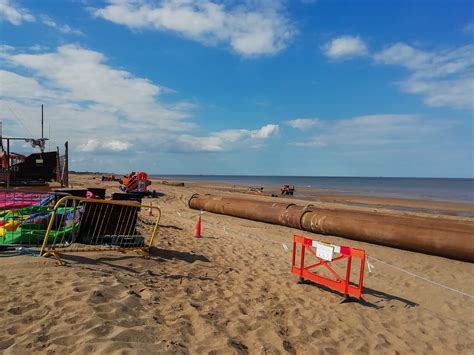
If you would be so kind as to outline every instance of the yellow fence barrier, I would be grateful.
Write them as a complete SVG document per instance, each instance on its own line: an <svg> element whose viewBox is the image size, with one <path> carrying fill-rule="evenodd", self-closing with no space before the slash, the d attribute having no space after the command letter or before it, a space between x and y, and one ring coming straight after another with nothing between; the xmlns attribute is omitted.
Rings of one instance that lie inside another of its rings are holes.
<svg viewBox="0 0 474 355"><path fill-rule="evenodd" d="M148 252L153 243L158 227L161 216L161 211L159 207L150 205L146 206L137 202L93 199L88 199L81 197L67 196L60 199L54 207L40 252L41 256L54 256L61 264L61 260L58 254L78 252L125 251ZM144 234L150 232L149 236L145 238ZM144 211L148 211L148 215L145 217Z"/></svg>

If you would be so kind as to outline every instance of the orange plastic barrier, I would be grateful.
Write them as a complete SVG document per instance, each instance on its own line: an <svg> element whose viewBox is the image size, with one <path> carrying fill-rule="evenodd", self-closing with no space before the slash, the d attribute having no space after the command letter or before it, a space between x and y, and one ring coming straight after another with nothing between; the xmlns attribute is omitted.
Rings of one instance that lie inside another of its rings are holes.
<svg viewBox="0 0 474 355"><path fill-rule="evenodd" d="M300 277L300 281L307 280L311 281L342 293L348 297L362 298L362 292L365 262L366 255L364 250L343 246L337 246L332 244L303 237L304 236L294 235L292 261L292 272ZM360 261L359 274L359 279L356 287L350 280L352 263L354 257ZM343 259L347 259L345 266L345 278L341 277L329 264ZM306 250L317 259L316 263L306 265ZM315 269L319 267L326 269L333 277L332 279L317 273ZM299 266L296 265L296 255L298 246L300 246L300 255Z"/></svg>

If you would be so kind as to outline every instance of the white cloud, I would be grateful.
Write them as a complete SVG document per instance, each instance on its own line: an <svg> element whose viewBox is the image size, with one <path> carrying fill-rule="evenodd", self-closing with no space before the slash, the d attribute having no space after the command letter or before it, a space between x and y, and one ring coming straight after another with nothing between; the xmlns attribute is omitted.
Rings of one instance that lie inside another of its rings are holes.
<svg viewBox="0 0 474 355"><path fill-rule="evenodd" d="M76 101L87 101L89 106L95 109L124 117L132 121L138 118L143 122L168 126L168 130L181 130L187 126L179 121L187 116L178 110L171 110L157 103L156 97L160 94L161 88L157 85L152 83L146 79L134 77L131 73L125 71L112 68L105 63L106 59L104 55L98 52L84 49L75 45L65 45L58 48L56 52L28 54L16 54L7 56L7 61L32 71L35 78L44 82L48 87L50 93L62 93L64 99Z"/></svg>
<svg viewBox="0 0 474 355"><path fill-rule="evenodd" d="M82 152L96 152L101 150L107 152L119 152L127 150L133 146L130 142L124 141L113 140L104 142L102 142L96 139L89 139L85 143L78 145L78 150Z"/></svg>
<svg viewBox="0 0 474 355"><path fill-rule="evenodd" d="M45 113L47 124L51 125L53 136L58 140L70 139L73 146L84 152L100 151L105 152L126 150L139 141L141 149L158 146L172 140L173 135L187 131L197 126L185 120L189 117L189 104L177 102L167 105L160 101L161 87L144 78L137 77L127 71L116 69L107 64L107 58L101 53L72 45L64 45L53 51L43 52L18 53L15 49L1 53L3 62L7 64L7 68L0 70L0 120L4 121L4 130L13 127L17 116L22 117L32 134L39 133L38 121L40 104L45 102Z"/></svg>
<svg viewBox="0 0 474 355"><path fill-rule="evenodd" d="M430 106L437 107L441 107L446 106L460 109L473 108L474 104L474 75L467 74L454 79L420 79L413 77L403 81L400 84L401 89L405 92L422 95L425 103Z"/></svg>
<svg viewBox="0 0 474 355"><path fill-rule="evenodd" d="M91 152L95 151L99 148L101 144L100 143L97 139L90 139L85 142L86 143L81 144L78 146L78 150L84 152Z"/></svg>
<svg viewBox="0 0 474 355"><path fill-rule="evenodd" d="M83 35L83 33L79 30L71 28L70 26L66 24L62 25L58 24L52 19L48 16L46 15L42 15L41 18L41 22L45 25L54 29L55 29L60 32L66 34Z"/></svg>
<svg viewBox="0 0 474 355"><path fill-rule="evenodd" d="M320 120L316 118L312 119L306 118L300 118L292 120L285 122L293 128L297 129L304 130L310 129L319 125L320 125Z"/></svg>
<svg viewBox="0 0 474 355"><path fill-rule="evenodd" d="M412 70L421 69L432 59L432 55L430 54L416 49L403 43L397 43L389 47L378 53L374 54L374 59L378 62L385 64L389 64L400 65Z"/></svg>
<svg viewBox="0 0 474 355"><path fill-rule="evenodd" d="M51 127L52 138L51 147L62 144L66 139L70 141L72 164L82 164L80 168L87 169L91 163L100 169L110 169L116 166L120 169L127 164L134 165L139 156L144 161L149 161L151 153L163 152L228 151L245 147L254 147L278 133L278 125L267 125L255 130L240 129L211 132L208 137L196 137L185 133L200 128L190 121L191 112L196 109L196 105L186 102L162 103L161 96L163 92L170 93L171 89L164 90L157 84L126 71L112 67L102 53L82 48L76 45L64 45L54 50L32 49L27 53L20 53L13 47L6 48L0 55L3 67L0 71L0 118L5 135L40 136L40 104L45 103L45 133Z"/></svg>
<svg viewBox="0 0 474 355"><path fill-rule="evenodd" d="M50 27L62 33L66 34L83 35L81 31L72 28L66 24L62 25L57 23L47 15L40 15L36 16L32 15L28 9L17 6L14 1L8 0L0 0L0 19L8 22L14 25L20 25L25 22L35 22L39 17L39 21L46 26Z"/></svg>
<svg viewBox="0 0 474 355"><path fill-rule="evenodd" d="M38 44L37 44L30 46L29 49L34 52L41 52L46 51L50 48L48 46L40 45ZM14 49L13 47L12 49Z"/></svg>
<svg viewBox="0 0 474 355"><path fill-rule="evenodd" d="M359 116L347 119L335 120L324 120L318 130L318 132L310 141L293 144L299 146L316 146L339 150L351 151L353 149L365 149L368 151L375 149L389 149L392 147L399 149L407 148L412 149L413 144L419 144L434 136L442 136L443 132L453 124L448 121L440 120L427 119L420 115L402 114L377 114L373 115Z"/></svg>
<svg viewBox="0 0 474 355"><path fill-rule="evenodd" d="M15 49L14 47L8 45L2 44L0 44L0 56L2 56L4 52L5 53L9 52Z"/></svg>
<svg viewBox="0 0 474 355"><path fill-rule="evenodd" d="M414 48L404 43L397 43L373 55L375 61L382 64L402 66L412 73L409 77L399 83L401 89L406 92L421 95L427 105L436 107L445 106L456 108L472 108L474 104L474 77L473 73L474 59L474 45L468 45L449 50L427 52Z"/></svg>
<svg viewBox="0 0 474 355"><path fill-rule="evenodd" d="M474 34L474 21L470 21L472 22L467 23L463 29L464 32L468 34Z"/></svg>
<svg viewBox="0 0 474 355"><path fill-rule="evenodd" d="M5 20L9 22L14 25L19 25L25 22L31 22L35 21L34 16L26 9L19 7L13 2L9 0L0 0L0 19Z"/></svg>
<svg viewBox="0 0 474 355"><path fill-rule="evenodd" d="M332 40L324 46L324 52L327 57L334 59L349 58L353 57L366 55L368 52L367 46L363 40L358 36L342 36Z"/></svg>
<svg viewBox="0 0 474 355"><path fill-rule="evenodd" d="M448 50L428 51L421 50L400 42L389 46L382 50L371 55L372 59L377 63L387 65L397 65L405 68L411 73L408 78L397 83L402 91L422 96L425 104L435 107L450 107L459 109L474 108L474 77L473 73L474 59L474 45L471 44ZM359 55L368 55L367 45L358 37L350 36L343 36L333 40L324 47L325 54L329 57L334 59L352 57Z"/></svg>
<svg viewBox="0 0 474 355"><path fill-rule="evenodd" d="M0 96L5 97L11 97L27 99L35 99L44 98L48 95L53 96L52 93L47 90L34 79L33 78L25 77L9 71L1 70L0 68Z"/></svg>
<svg viewBox="0 0 474 355"><path fill-rule="evenodd" d="M283 7L279 1L247 1L238 5L234 3L211 0L194 1L190 0L163 0L153 4L143 0L109 0L108 6L92 10L94 16L135 29L161 30L175 32L187 38L209 45L223 43L228 45L236 52L244 56L257 56L277 53L286 47L296 31L289 21L283 14Z"/></svg>
<svg viewBox="0 0 474 355"><path fill-rule="evenodd" d="M247 130L243 129L227 130L216 132L212 132L209 136L201 137L189 135L181 135L178 139L180 148L185 151L210 152L218 152L251 147L261 147L255 142L269 138L278 134L279 130L279 126L274 124L268 124L257 130Z"/></svg>
<svg viewBox="0 0 474 355"><path fill-rule="evenodd" d="M474 45L468 45L451 50L447 50L435 52L428 52L419 50L403 43L397 43L373 55L375 61L381 63L402 66L412 71L416 77L421 78L445 77L450 75L462 73L474 65Z"/></svg>
<svg viewBox="0 0 474 355"><path fill-rule="evenodd" d="M269 124L264 126L259 130L253 131L249 131L251 132L250 136L252 137L250 138L267 138L275 135L278 134L279 130L279 126L274 124Z"/></svg>
<svg viewBox="0 0 474 355"><path fill-rule="evenodd" d="M129 149L133 144L129 143L131 142L122 141L112 140L113 141L106 142L102 144L104 148L113 151L123 151Z"/></svg>

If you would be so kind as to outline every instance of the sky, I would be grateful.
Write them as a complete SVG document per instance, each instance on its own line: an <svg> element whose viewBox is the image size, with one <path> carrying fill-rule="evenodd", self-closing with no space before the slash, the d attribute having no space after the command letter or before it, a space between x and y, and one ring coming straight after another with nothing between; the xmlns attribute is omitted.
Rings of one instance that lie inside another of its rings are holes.
<svg viewBox="0 0 474 355"><path fill-rule="evenodd" d="M153 174L436 177L474 178L474 2L453 0L344 1L340 0L47 0L0 0L0 118L5 136L40 136L41 104L44 104L46 147L53 150L69 140L71 170L113 172L146 171ZM26 144L19 143L12 148L19 153L31 150Z"/></svg>

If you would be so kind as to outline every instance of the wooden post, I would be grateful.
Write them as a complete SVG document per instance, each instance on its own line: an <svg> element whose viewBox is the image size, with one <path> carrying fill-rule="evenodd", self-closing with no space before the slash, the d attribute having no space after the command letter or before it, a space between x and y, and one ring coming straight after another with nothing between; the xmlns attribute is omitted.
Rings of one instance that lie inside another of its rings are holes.
<svg viewBox="0 0 474 355"><path fill-rule="evenodd" d="M61 171L60 155L59 146L57 146L57 150L56 165L56 181L58 181L61 183L61 187L64 187L63 182Z"/></svg>
<svg viewBox="0 0 474 355"><path fill-rule="evenodd" d="M7 138L7 182L6 187L7 189L10 188L10 140L11 139Z"/></svg>
<svg viewBox="0 0 474 355"><path fill-rule="evenodd" d="M65 144L65 149L64 168L64 185L67 187L69 187L69 183L68 174L69 170L68 157L68 141L66 141Z"/></svg>
<svg viewBox="0 0 474 355"><path fill-rule="evenodd" d="M41 104L41 137L43 140L44 136L44 123L43 108L43 104Z"/></svg>

